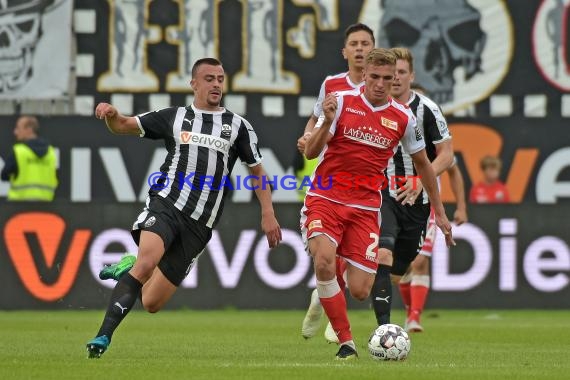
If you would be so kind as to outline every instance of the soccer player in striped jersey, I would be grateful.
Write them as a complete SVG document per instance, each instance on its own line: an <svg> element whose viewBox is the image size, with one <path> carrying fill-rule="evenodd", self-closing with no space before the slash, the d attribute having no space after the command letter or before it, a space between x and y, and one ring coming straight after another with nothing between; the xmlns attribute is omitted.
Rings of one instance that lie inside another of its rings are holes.
<svg viewBox="0 0 570 380"><path fill-rule="evenodd" d="M280 227L275 217L271 197L271 190L261 179L266 175L261 163L257 135L248 120L220 106L225 75L221 62L214 58L202 58L193 65L191 84L194 94L194 103L186 107L171 107L131 117L123 116L112 104L99 103L95 111L96 118L105 120L107 126L114 134L131 135L164 140L167 155L160 169L161 176L151 188L144 209L132 226L132 235L139 248L137 258L118 266L113 278L118 281L114 289L102 324L98 333L87 345L89 357L98 358L107 350L114 332L140 296L143 308L152 313L158 312L171 297L205 248L222 213L225 196L231 188L230 175L238 158L248 166L253 179L251 184L261 205L261 228L267 238L270 247L276 247L282 239Z"/></svg>
<svg viewBox="0 0 570 380"><path fill-rule="evenodd" d="M312 114L307 122L303 135L298 139L297 144L300 153L304 154L305 144L307 140L311 135L318 120L322 115L322 103L326 95L334 92L360 89L363 84L363 71L366 55L374 48L375 42L373 32L367 25L360 23L356 23L347 27L344 34L344 46L341 52L348 65L348 71L332 75L326 77L321 86L317 100L314 106ZM312 291L310 304L302 324L301 333L303 337L307 339L313 337L317 332L321 325L321 318L323 314L323 310L316 289ZM339 263L337 277L340 283L341 288L344 289L343 273L346 268L344 260L339 258ZM325 333L334 339L336 337L330 328ZM309 165L311 161L306 159L303 155L303 161L305 166Z"/></svg>
<svg viewBox="0 0 570 380"><path fill-rule="evenodd" d="M410 156L400 146L390 160L386 172L389 179L398 176L411 177L403 186L389 186L383 190L382 217L382 230L379 246L379 266L371 293L372 303L378 325L389 323L392 300L392 283L397 284L419 252L425 234L430 211L430 200L434 201L422 189L424 178L417 180L418 170ZM412 52L405 48L392 48L391 50L397 57L396 74L391 93L394 99L408 106L416 117L419 128L425 139L427 156L437 177L450 167L453 161L453 148L447 124L438 105L428 98L411 90L411 85L414 79Z"/></svg>
<svg viewBox="0 0 570 380"><path fill-rule="evenodd" d="M315 128L306 145L305 154L309 159L320 157L313 178L313 187L308 191L301 214L301 226L303 238L313 259L317 283L317 291L322 305L341 344L335 358L345 360L357 357L356 347L353 341L347 314L344 290L339 285L336 275L336 255L342 256L347 261L347 283L350 293L355 299L364 300L369 296L378 264L378 233L380 229L380 207L383 201L379 191L385 181L384 171L399 142L411 157L426 190L432 200L438 226L443 230L448 245L453 244L451 228L440 200L435 176L425 151L425 144L412 113L407 107L390 98L390 92L395 73L396 55L389 50L377 48L368 53L365 64L363 92L359 90L328 94L323 101L324 121Z"/></svg>
<svg viewBox="0 0 570 380"><path fill-rule="evenodd" d="M420 320L428 295L431 281L430 276L430 260L433 252L437 231L433 210L431 211L424 241L419 253L410 266L408 270L401 280L399 286L400 292L406 311L406 318L404 326L405 330L411 332L422 332L423 330ZM451 188L456 200L456 209L454 213L453 221L455 225L460 225L468 221L465 190L462 174L454 157L452 165L447 171L450 181ZM420 85L416 83L412 83L411 88L414 92L425 95L426 90Z"/></svg>

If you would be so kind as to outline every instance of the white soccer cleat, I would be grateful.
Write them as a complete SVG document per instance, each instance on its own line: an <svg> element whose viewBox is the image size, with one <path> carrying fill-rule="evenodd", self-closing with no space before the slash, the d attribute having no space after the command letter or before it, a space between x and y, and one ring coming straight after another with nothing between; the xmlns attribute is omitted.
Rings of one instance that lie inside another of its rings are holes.
<svg viewBox="0 0 570 380"><path fill-rule="evenodd" d="M334 330L330 322L330 320L327 324L324 334L325 338L328 343L332 343L339 344L339 340L338 337L334 331Z"/></svg>
<svg viewBox="0 0 570 380"><path fill-rule="evenodd" d="M423 332L424 330L423 328L418 321L412 319L407 321L405 330L408 332Z"/></svg>
<svg viewBox="0 0 570 380"><path fill-rule="evenodd" d="M314 337L320 327L321 323L321 319L324 311L319 298L316 288L311 295L311 301L303 322L301 331L303 338L308 339Z"/></svg>

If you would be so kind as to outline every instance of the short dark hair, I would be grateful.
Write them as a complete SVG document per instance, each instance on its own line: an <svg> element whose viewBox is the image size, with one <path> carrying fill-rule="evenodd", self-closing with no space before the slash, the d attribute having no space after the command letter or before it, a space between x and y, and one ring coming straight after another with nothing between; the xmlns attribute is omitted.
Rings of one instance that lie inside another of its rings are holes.
<svg viewBox="0 0 570 380"><path fill-rule="evenodd" d="M218 66L222 66L222 63L218 59L210 57L205 57L207 58L202 58L196 61L193 66L191 72L192 78L194 78L196 74L198 67L205 64L205 65Z"/></svg>
<svg viewBox="0 0 570 380"><path fill-rule="evenodd" d="M375 46L375 39L374 34L371 28L366 25L362 23L357 23L350 25L345 29L344 37L344 42L346 45L346 42L351 34L360 31L364 31L370 34L373 43Z"/></svg>

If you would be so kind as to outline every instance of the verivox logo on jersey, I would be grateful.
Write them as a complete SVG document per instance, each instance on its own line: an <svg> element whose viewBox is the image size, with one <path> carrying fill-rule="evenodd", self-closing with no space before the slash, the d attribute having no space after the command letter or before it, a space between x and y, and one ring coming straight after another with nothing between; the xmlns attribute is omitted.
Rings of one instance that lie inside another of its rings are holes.
<svg viewBox="0 0 570 380"><path fill-rule="evenodd" d="M59 216L51 213L39 212L28 212L19 214L13 217L6 223L4 231L4 239L6 243L8 254L20 279L27 290L35 297L44 301L51 302L59 300L68 293L75 280L92 232L88 230L78 230L74 231L66 252L61 254L61 248L66 225L65 221ZM44 282L46 271L55 271L59 274L56 281ZM39 247L40 255L34 255L29 240L33 235ZM40 260L36 260L33 256L39 256Z"/></svg>
<svg viewBox="0 0 570 380"><path fill-rule="evenodd" d="M188 144L200 146L216 150L224 153L228 153L230 148L230 144L227 140L214 136L203 134L187 131L180 131L180 144Z"/></svg>

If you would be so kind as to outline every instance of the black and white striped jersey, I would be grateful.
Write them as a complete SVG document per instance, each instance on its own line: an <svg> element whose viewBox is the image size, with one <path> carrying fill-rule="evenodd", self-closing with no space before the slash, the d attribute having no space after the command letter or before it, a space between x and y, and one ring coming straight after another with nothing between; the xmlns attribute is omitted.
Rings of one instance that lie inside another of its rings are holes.
<svg viewBox="0 0 570 380"><path fill-rule="evenodd" d="M432 161L436 158L436 150L435 145L451 138L446 120L437 104L426 96L412 91L412 94L407 104L410 108L416 117L417 123L424 136L426 147L426 152L429 160ZM400 143L394 155L390 160L386 172L388 180L391 181L402 176L416 176L417 174L411 156L404 152ZM417 197L415 204L422 203L424 204L429 202L426 190L424 190L421 195ZM396 191L395 189L399 187L396 180L396 186L389 185L384 193L388 191L390 196L396 198Z"/></svg>
<svg viewBox="0 0 570 380"><path fill-rule="evenodd" d="M221 215L226 194L231 188L230 175L238 156L243 163L251 167L258 165L262 158L257 146L258 138L250 123L242 117L226 109L216 112L201 110L192 105L187 107L171 107L138 115L137 119L141 132L141 137L153 139L163 139L168 153L160 169L162 175L157 184L149 189L149 195L158 195L164 198L187 216L199 221L212 228L216 225Z"/></svg>

